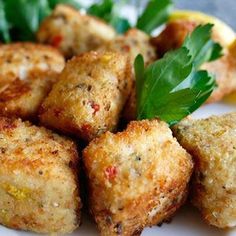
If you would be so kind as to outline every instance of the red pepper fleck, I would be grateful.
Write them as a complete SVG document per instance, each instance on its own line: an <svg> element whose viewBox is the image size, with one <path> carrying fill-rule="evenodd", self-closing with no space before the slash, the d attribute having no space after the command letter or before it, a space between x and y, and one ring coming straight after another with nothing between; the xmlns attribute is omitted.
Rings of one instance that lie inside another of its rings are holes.
<svg viewBox="0 0 236 236"><path fill-rule="evenodd" d="M87 136L89 133L91 129L91 125L87 124L84 124L84 126L83 124L81 128L83 133Z"/></svg>
<svg viewBox="0 0 236 236"><path fill-rule="evenodd" d="M55 108L53 111L56 117L59 117L61 115L62 111L61 109Z"/></svg>
<svg viewBox="0 0 236 236"><path fill-rule="evenodd" d="M129 52L130 50L130 46L126 45L124 45L123 44L122 49L124 52Z"/></svg>
<svg viewBox="0 0 236 236"><path fill-rule="evenodd" d="M57 35L53 37L51 41L51 45L55 47L59 47L63 39L64 38L60 35Z"/></svg>
<svg viewBox="0 0 236 236"><path fill-rule="evenodd" d="M9 118L4 118L0 123L0 130L5 130L10 129L8 130L16 128L17 126L18 125Z"/></svg>
<svg viewBox="0 0 236 236"><path fill-rule="evenodd" d="M98 112L100 109L100 105L95 103L92 103L91 106L94 110L93 114L97 114L95 113Z"/></svg>
<svg viewBox="0 0 236 236"><path fill-rule="evenodd" d="M106 168L105 171L105 175L108 180L112 180L116 177L117 173L117 168L114 166L110 166Z"/></svg>

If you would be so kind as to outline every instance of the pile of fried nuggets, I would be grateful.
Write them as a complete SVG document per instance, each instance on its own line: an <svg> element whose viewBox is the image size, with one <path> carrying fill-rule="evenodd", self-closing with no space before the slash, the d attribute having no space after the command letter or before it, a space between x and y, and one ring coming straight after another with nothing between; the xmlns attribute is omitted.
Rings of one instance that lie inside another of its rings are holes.
<svg viewBox="0 0 236 236"><path fill-rule="evenodd" d="M222 228L236 226L236 113L200 120L185 119L171 130L166 123L158 120L131 121L124 131L116 133L121 116L127 121L134 119L136 110L134 73L132 68L133 60L140 52L144 57L146 66L157 59L157 55L180 46L185 36L199 24L204 22L201 17L181 18L175 17L168 23L166 28L158 37L150 39L148 35L136 29L129 30L125 35L117 36L114 30L102 21L90 16L81 14L67 5L58 5L52 14L42 24L37 35L38 41L52 46L29 43L17 43L0 46L0 223L8 227L42 233L70 233L80 225L81 198L78 172L82 165L87 176L88 192L88 206L101 234L105 236L120 235L140 235L144 227L158 224L171 218L176 211L185 201L188 195L190 178L192 175L190 200L200 209L205 220L210 224ZM216 101L236 89L234 50L234 33L229 31L229 38L223 42L225 54L220 60L202 66L216 73L219 86L210 98L208 102ZM85 141L88 145L84 150L80 161L75 141L62 135L66 135ZM219 32L212 35L222 43ZM28 120L43 127L32 125ZM65 63L64 57L69 60Z"/></svg>

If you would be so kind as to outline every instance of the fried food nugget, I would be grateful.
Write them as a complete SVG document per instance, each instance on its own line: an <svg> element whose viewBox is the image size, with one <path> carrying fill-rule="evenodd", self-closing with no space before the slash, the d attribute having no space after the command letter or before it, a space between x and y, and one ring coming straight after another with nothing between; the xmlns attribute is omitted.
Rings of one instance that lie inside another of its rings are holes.
<svg viewBox="0 0 236 236"><path fill-rule="evenodd" d="M40 106L44 98L46 97L52 86L52 81L55 77L55 73L53 74L49 74L36 74L35 76L31 75L31 77L25 80L17 79L10 83L8 83L1 87L0 94L0 114L5 116L12 117L20 117L23 119L31 119L35 120L37 117L37 113Z"/></svg>
<svg viewBox="0 0 236 236"><path fill-rule="evenodd" d="M225 52L224 56L223 56L219 59L212 62L206 63L202 65L201 69L206 70L211 73L215 75L216 77L217 86L211 95L206 102L209 103L213 103L221 100L227 95L235 91L236 89L236 60L235 58L236 48L230 47L228 51Z"/></svg>
<svg viewBox="0 0 236 236"><path fill-rule="evenodd" d="M26 230L42 233L67 233L72 231L79 225L81 204L79 194L79 188L77 184L78 158L76 147L74 143L70 139L62 137L42 127L33 126L28 122L23 122L19 119L13 119L1 117L0 120L0 223L10 228Z"/></svg>
<svg viewBox="0 0 236 236"><path fill-rule="evenodd" d="M38 109L42 101L50 90L53 83L58 75L64 67L65 62L63 56L58 51L51 47L30 43L11 43L13 44L1 45L0 48L0 114L6 116L20 117L24 119L35 119L37 114Z"/></svg>
<svg viewBox="0 0 236 236"><path fill-rule="evenodd" d="M83 14L69 6L58 4L51 15L44 20L39 29L37 34L37 38L39 42L49 44L59 49L63 53L66 58L70 58L75 55L96 49L100 46L106 43L114 38L116 34L114 29L110 26L101 20L95 17Z"/></svg>
<svg viewBox="0 0 236 236"><path fill-rule="evenodd" d="M145 64L147 65L154 61L157 57L156 53L155 48L150 42L150 36L143 32L137 29L134 28L129 30L123 35L118 36L113 40L104 45L100 48L100 50L109 51L113 51L123 53L127 53L130 57L131 63L133 64L135 59L138 54L142 54L143 55Z"/></svg>
<svg viewBox="0 0 236 236"><path fill-rule="evenodd" d="M98 138L94 139L85 149L83 153L83 159L88 180L89 186L89 206L100 231L102 236L123 235L139 235L142 231L144 227L155 225L166 219L170 218L183 203L186 197L187 189L190 176L192 172L193 165L191 157L178 143L172 135L171 131L166 123L155 120L152 121L145 120L141 121L134 121L130 123L125 131L115 134L107 132Z"/></svg>
<svg viewBox="0 0 236 236"><path fill-rule="evenodd" d="M43 103L40 113L40 120L45 125L74 135L88 141L98 136L108 130L114 130L118 123L121 112L130 92L132 80L131 77L131 68L129 60L127 56L112 52L98 53L100 52L91 52L75 57L67 63L57 82Z"/></svg>
<svg viewBox="0 0 236 236"><path fill-rule="evenodd" d="M179 48L183 43L186 36L190 33L200 24L213 23L214 25L213 30L212 37L215 41L220 43L224 49L224 56L217 60L209 63L205 63L201 68L210 72L216 75L216 79L218 86L207 101L209 103L215 102L220 100L226 95L236 90L236 61L233 50L231 46L235 41L235 34L233 30L228 26L226 24L215 18L198 12L188 11L176 11L170 18L170 20L165 29L160 35L152 39L152 43L156 46L159 54L162 55L168 51L174 49Z"/></svg>
<svg viewBox="0 0 236 236"><path fill-rule="evenodd" d="M115 39L109 42L101 47L100 50L104 51L113 51L117 52L126 53L130 58L130 59L132 66L135 60L135 59L138 54L142 54L146 66L153 62L154 62L157 57L155 47L152 46L150 42L150 36L149 36L143 32L137 29L133 28L133 29L128 30L124 35L116 37ZM131 94L126 104L123 114L124 119L129 121L130 120L135 120L136 116L136 99L135 82L134 73L133 75L133 79L134 79L131 91Z"/></svg>
<svg viewBox="0 0 236 236"><path fill-rule="evenodd" d="M16 79L25 80L32 73L39 73L51 71L51 72L60 73L64 67L65 64L64 59L58 51L52 47L38 44L30 43L12 43L10 44L4 44L0 45L0 85L3 81L8 82L13 81Z"/></svg>
<svg viewBox="0 0 236 236"><path fill-rule="evenodd" d="M196 207L200 210L203 217L206 222L217 227L222 228L232 227L236 226L236 173L235 169L236 165L236 113L232 113L221 116L213 116L209 118L200 120L185 120L174 127L174 133L181 145L191 154L192 154L195 161L195 171L193 179L191 200Z"/></svg>

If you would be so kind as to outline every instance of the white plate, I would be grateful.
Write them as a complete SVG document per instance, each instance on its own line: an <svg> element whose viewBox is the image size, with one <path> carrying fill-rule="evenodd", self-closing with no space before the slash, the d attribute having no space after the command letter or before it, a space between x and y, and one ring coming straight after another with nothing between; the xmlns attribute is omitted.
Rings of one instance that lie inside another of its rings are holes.
<svg viewBox="0 0 236 236"><path fill-rule="evenodd" d="M160 227L155 226L155 227L145 229L142 234L142 236L152 236L156 235L165 236L228 236L236 236L236 228L233 230L220 230L213 227L209 226L203 222L197 210L190 206L184 206L175 216L170 224L164 224ZM193 115L194 118L203 118L207 117L211 115L218 115L233 111L236 111L236 93L235 96L235 103L224 102L215 104L206 105L197 110ZM69 236L79 235L84 236L95 236L99 235L94 223L92 221L86 214L83 218L83 223L81 227L76 231ZM32 236L36 234L19 231L11 230L4 227L0 225L0 236Z"/></svg>

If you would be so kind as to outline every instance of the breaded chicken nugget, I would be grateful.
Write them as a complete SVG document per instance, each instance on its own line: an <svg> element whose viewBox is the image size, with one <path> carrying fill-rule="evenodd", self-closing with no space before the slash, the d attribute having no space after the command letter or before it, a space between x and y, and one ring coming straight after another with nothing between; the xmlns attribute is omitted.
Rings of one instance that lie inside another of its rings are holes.
<svg viewBox="0 0 236 236"><path fill-rule="evenodd" d="M133 64L135 59L138 54L142 54L143 55L145 64L147 65L154 61L157 58L155 50L155 47L151 45L150 40L150 36L141 31L137 29L133 28L133 29L128 30L124 35L118 36L113 40L102 46L99 50L112 51L123 53L127 53L130 57L131 63Z"/></svg>
<svg viewBox="0 0 236 236"><path fill-rule="evenodd" d="M236 48L231 47L233 48L229 48L221 58L215 61L203 64L201 68L201 69L206 70L216 76L217 87L213 92L209 98L208 97L207 103L211 103L219 101L223 99L223 97L231 93L236 90L236 58L235 56L236 52Z"/></svg>
<svg viewBox="0 0 236 236"><path fill-rule="evenodd" d="M12 43L14 44L2 45L0 47L0 114L6 116L14 116L26 119L36 118L37 111L43 100L50 90L53 82L56 80L57 76L63 68L65 63L62 55L56 50L50 47L29 43Z"/></svg>
<svg viewBox="0 0 236 236"><path fill-rule="evenodd" d="M63 57L57 50L52 47L38 44L30 43L14 43L8 44L0 45L0 86L3 82L8 82L13 81L16 79L24 80L32 73L40 73L49 71L58 73L61 72L64 67L65 62Z"/></svg>
<svg viewBox="0 0 236 236"><path fill-rule="evenodd" d="M38 41L42 43L47 43L61 50L62 53L68 58L81 53L97 49L98 47L114 38L116 34L114 29L110 26L101 20L95 17L83 14L69 6L63 5L57 5L53 12L50 16L45 19L41 25L37 34Z"/></svg>
<svg viewBox="0 0 236 236"><path fill-rule="evenodd" d="M83 159L85 166L86 173L88 177L90 195L89 196L90 205L89 206L100 231L102 236L122 235L127 236L140 234L144 227L155 225L172 216L175 212L183 203L186 197L188 183L192 171L193 165L191 157L176 141L166 123L155 120L152 121L145 120L131 122L125 131L115 134L107 132L100 137L92 141L83 153Z"/></svg>
<svg viewBox="0 0 236 236"><path fill-rule="evenodd" d="M44 128L33 126L28 122L23 122L19 119L15 120L1 117L0 120L0 223L8 227L16 229L28 230L41 233L67 233L72 231L79 225L81 204L79 196L79 189L77 184L78 158L75 144L69 139L60 136Z"/></svg>
<svg viewBox="0 0 236 236"><path fill-rule="evenodd" d="M130 58L132 66L136 57L138 54L142 54L146 66L154 61L157 57L155 50L155 48L151 45L150 40L150 36L149 36L143 32L137 29L131 29L124 34L124 35L116 37L114 40L109 42L101 47L100 50L121 52L122 53L126 53ZM125 107L123 114L123 117L127 120L134 120L136 117L136 98L135 85L135 81L133 81L133 87L132 85L131 95L128 100ZM135 79L134 76L133 74L133 78Z"/></svg>
<svg viewBox="0 0 236 236"><path fill-rule="evenodd" d="M17 79L0 87L0 114L5 116L12 117L20 117L24 119L36 119L38 110L42 102L49 92L52 86L53 82L58 75L54 73L49 73L37 74L36 75L32 74L27 79L23 80Z"/></svg>
<svg viewBox="0 0 236 236"><path fill-rule="evenodd" d="M90 52L74 58L67 63L57 82L43 103L40 113L40 119L43 124L47 126L52 127L64 132L73 134L87 141L94 138L108 130L114 130L118 123L121 112L130 92L132 80L131 79L131 67L127 56L112 52L103 53L95 52Z"/></svg>
<svg viewBox="0 0 236 236"><path fill-rule="evenodd" d="M236 153L236 113L232 113L220 117L216 116L201 120L187 120L183 121L174 128L174 133L181 145L192 155L196 163L192 186L192 202L201 212L204 219L210 224L220 228L232 227L236 226Z"/></svg>

